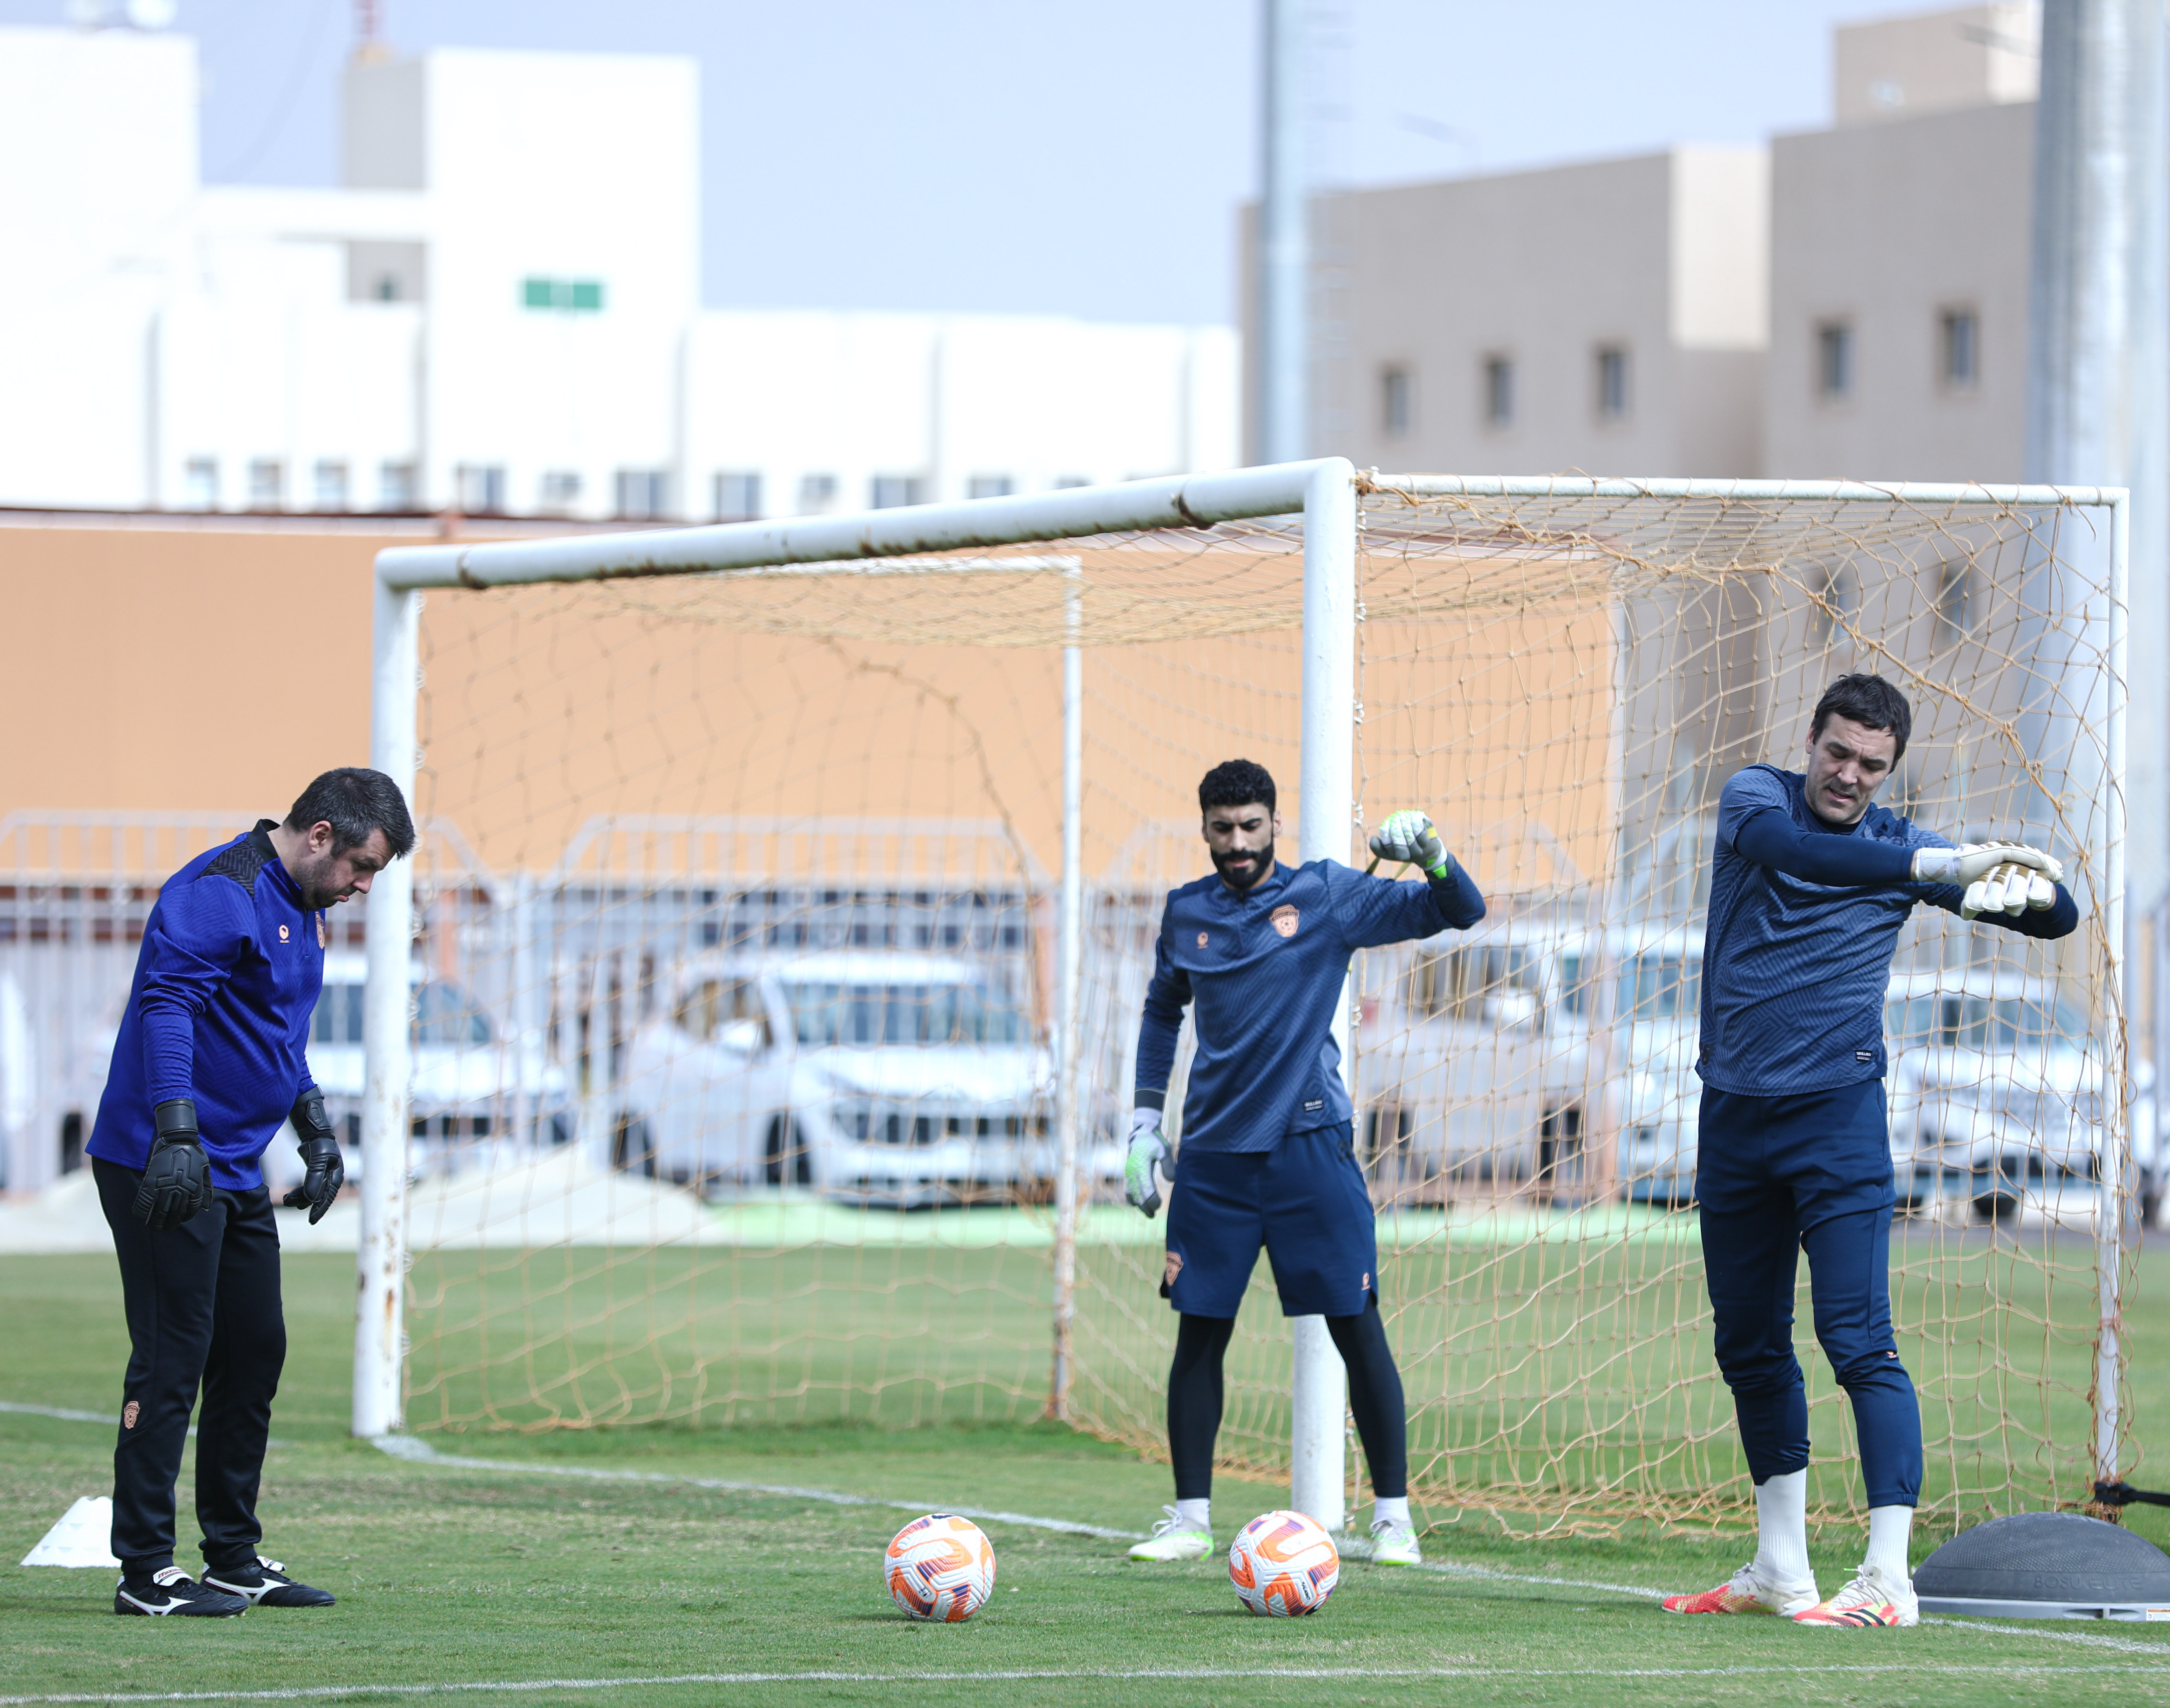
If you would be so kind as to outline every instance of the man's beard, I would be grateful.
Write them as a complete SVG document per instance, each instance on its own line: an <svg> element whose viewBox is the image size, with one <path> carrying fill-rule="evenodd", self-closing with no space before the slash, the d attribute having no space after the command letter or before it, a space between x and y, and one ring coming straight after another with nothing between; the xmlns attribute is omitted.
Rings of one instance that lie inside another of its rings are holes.
<svg viewBox="0 0 2170 1708"><path fill-rule="evenodd" d="M307 912L322 911L345 899L340 891L329 884L329 873L336 859L335 855L328 855L314 866L305 865L297 875L297 886L302 892L303 910Z"/></svg>
<svg viewBox="0 0 2170 1708"><path fill-rule="evenodd" d="M1248 850L1231 850L1227 855L1219 851L1211 851L1211 859L1218 872L1227 883L1241 891L1253 886L1261 875L1269 868L1273 861L1275 843L1270 840L1260 849ZM1232 866L1231 860L1238 851L1248 857L1248 863L1239 869Z"/></svg>

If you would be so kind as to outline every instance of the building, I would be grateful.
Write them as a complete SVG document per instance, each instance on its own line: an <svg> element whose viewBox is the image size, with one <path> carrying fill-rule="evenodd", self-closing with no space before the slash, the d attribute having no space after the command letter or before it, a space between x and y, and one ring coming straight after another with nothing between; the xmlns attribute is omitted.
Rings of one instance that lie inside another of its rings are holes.
<svg viewBox="0 0 2170 1708"><path fill-rule="evenodd" d="M0 280L0 505L166 510L366 511L698 520L878 506L1230 465L1237 459L1235 338L1229 328L1093 324L1058 318L703 310L699 278L698 90L692 61L667 56L437 51L405 61L366 48L347 70L342 101L343 187L303 190L203 185L197 162L195 47L186 37L125 30L0 29L0 221L12 262Z"/></svg>
<svg viewBox="0 0 2170 1708"><path fill-rule="evenodd" d="M1314 367L1312 443L1369 467L1460 472L2009 480L2020 478L2038 13L2026 3L1994 3L1839 28L1834 34L1833 126L1754 147L1678 147L1661 154L1355 192L1317 203L1323 327Z"/></svg>

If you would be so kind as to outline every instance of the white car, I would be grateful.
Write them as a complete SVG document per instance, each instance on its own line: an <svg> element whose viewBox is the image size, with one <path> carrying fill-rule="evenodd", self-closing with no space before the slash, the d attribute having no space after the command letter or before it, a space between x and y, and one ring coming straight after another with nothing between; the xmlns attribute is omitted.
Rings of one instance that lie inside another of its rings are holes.
<svg viewBox="0 0 2170 1708"><path fill-rule="evenodd" d="M471 994L457 983L430 977L420 964L410 965L411 1134L409 1169L418 1174L457 1170L507 1148L523 1150L570 1143L575 1134L575 1106L565 1070L547 1060L540 1040L507 1039ZM325 955L323 987L313 1020L307 1059L336 1130L340 1131L350 1175L361 1171L360 1110L365 1083L362 1016L366 958L358 951L337 950Z"/></svg>
<svg viewBox="0 0 2170 1708"><path fill-rule="evenodd" d="M1982 1220L2007 1220L2029 1199L2048 1208L2068 1186L2092 1194L2104 1143L2104 1063L2090 1046L2090 1027L2049 981L1988 969L1897 974L1889 987L1884 1023L1892 1057L1889 1083L1891 1149L1900 1197L1911 1209L1962 1190Z"/></svg>
<svg viewBox="0 0 2170 1708"><path fill-rule="evenodd" d="M835 951L787 957L697 956L676 970L664 1009L633 1034L610 1117L613 1165L694 1186L712 1197L764 1186L812 1188L829 1196L903 1207L943 1202L1002 1202L1038 1193L1053 1176L1053 1062L1026 1015L969 961L902 951Z"/></svg>

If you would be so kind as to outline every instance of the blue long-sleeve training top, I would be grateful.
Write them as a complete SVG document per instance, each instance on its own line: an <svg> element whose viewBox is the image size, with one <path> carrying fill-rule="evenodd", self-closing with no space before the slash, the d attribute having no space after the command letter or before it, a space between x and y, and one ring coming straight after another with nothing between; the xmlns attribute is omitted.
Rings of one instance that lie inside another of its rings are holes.
<svg viewBox="0 0 2170 1708"><path fill-rule="evenodd" d="M1898 932L1915 906L1924 903L1958 913L1964 887L1911 881L1913 850L1953 843L1873 803L1852 827L1832 827L1816 817L1805 800L1804 775L1758 764L1734 774L1721 792L1701 984L1699 1074L1706 1083L1725 1092L1769 1096L1815 1093L1882 1077L1887 1066L1882 1014ZM2018 914L1982 913L1979 921L2037 938L2064 937L2077 926L2077 906L2060 885L2055 907Z"/></svg>
<svg viewBox="0 0 2170 1708"><path fill-rule="evenodd" d="M1141 1025L1135 1100L1139 1106L1163 1106L1184 1009L1192 1006L1197 1046L1184 1104L1181 1139L1185 1149L1254 1153L1271 1148L1284 1136L1350 1121L1351 1106L1331 1029L1353 950L1467 928L1484 917L1484 898L1452 859L1441 883L1397 881L1358 873L1339 862L1321 859L1292 870L1284 866L1241 895L1215 874L1173 891L1167 898Z"/></svg>
<svg viewBox="0 0 2170 1708"><path fill-rule="evenodd" d="M176 1097L193 1100L215 1187L244 1191L263 1185L259 1159L302 1092L314 1086L305 1059L309 1026L323 982L324 915L302 908L301 892L272 847L268 818L242 837L195 858L168 881L150 914L88 1149L91 1155L133 1169L143 1169L154 1139L152 1109Z"/></svg>

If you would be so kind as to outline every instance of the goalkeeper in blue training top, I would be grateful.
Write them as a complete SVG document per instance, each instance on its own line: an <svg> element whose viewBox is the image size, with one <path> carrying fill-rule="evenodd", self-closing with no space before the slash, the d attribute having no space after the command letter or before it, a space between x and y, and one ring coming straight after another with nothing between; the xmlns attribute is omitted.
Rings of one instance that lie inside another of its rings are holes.
<svg viewBox="0 0 2170 1708"><path fill-rule="evenodd" d="M1701 987L1699 1163L1696 1186L1716 1358L1732 1395L1759 1509L1758 1552L1726 1585L1663 1602L1675 1614L1781 1614L1804 1625L1859 1628L1916 1624L1907 1547L1924 1464L1918 1401L1892 1336L1888 1269L1894 1182L1884 1094L1883 1009L1897 933L1920 902L2039 939L2068 935L2078 919L2058 861L2038 849L2003 843L1957 847L1873 802L1907 746L1911 714L1905 696L1879 676L1847 675L1831 684L1815 709L1803 774L1759 764L1736 774L1721 792ZM1804 1380L1791 1341L1796 1266L1808 1254L1816 1337L1852 1402L1869 1522L1868 1555L1851 1582L1821 1600L1808 1560L1804 1512L1809 1438Z"/></svg>
<svg viewBox="0 0 2170 1708"><path fill-rule="evenodd" d="M1233 759L1210 770L1199 787L1203 833L1216 872L1169 893L1142 1016L1126 1181L1129 1202L1151 1217L1161 1205L1158 1176L1170 1175L1160 1125L1184 1009L1192 1008L1197 1046L1183 1110L1179 1186L1170 1201L1162 1293L1180 1316L1168 1387L1168 1428L1177 1502L1130 1557L1152 1561L1196 1560L1211 1550L1210 1499L1214 1448L1222 1410L1224 1351L1262 1245L1269 1258L1285 1314L1323 1315L1348 1369L1350 1401L1376 1497L1371 1558L1379 1564L1415 1565L1422 1559L1408 1512L1403 1393L1379 1314L1373 1210L1353 1148L1352 1108L1332 1030L1353 950L1471 927L1484 916L1485 902L1420 812L1394 813L1370 841L1375 856L1421 868L1425 882L1389 881L1323 859L1291 870L1275 862L1275 784L1263 766Z"/></svg>

